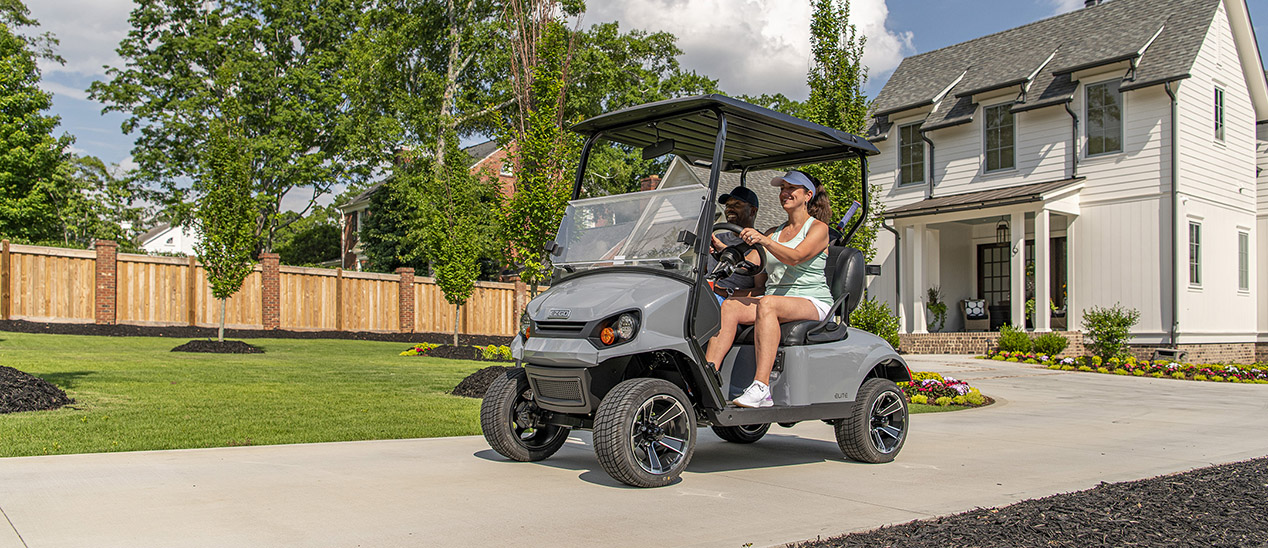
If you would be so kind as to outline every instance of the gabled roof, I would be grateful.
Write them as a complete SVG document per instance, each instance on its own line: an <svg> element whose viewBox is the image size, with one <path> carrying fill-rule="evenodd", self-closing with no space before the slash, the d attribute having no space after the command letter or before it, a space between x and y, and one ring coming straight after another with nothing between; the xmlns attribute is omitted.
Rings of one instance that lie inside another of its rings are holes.
<svg viewBox="0 0 1268 548"><path fill-rule="evenodd" d="M1075 71L1125 61L1135 66L1134 74L1125 79L1120 89L1129 90L1187 77L1221 0L1115 0L904 59L878 95L872 107L876 119L910 109L931 105L941 97L941 102L925 122L940 128L970 121L977 105L970 100L976 94L1009 88L1027 92L1014 108L1015 112L1069 101L1078 83L1070 77ZM884 138L888 132L869 127L868 138Z"/></svg>

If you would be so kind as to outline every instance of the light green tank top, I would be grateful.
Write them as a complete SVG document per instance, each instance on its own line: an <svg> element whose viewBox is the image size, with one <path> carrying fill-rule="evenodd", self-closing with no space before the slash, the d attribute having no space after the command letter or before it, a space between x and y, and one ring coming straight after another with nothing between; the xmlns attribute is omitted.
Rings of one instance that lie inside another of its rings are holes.
<svg viewBox="0 0 1268 548"><path fill-rule="evenodd" d="M789 266L776 259L768 250L764 250L766 261L765 271L768 275L765 294L770 295L781 295L813 298L830 307L833 301L825 273L828 255L826 249L813 258L794 266ZM779 234L787 224L782 225L771 237L786 247L794 248L804 240L813 221L812 219L806 222L796 236L787 242L779 242Z"/></svg>

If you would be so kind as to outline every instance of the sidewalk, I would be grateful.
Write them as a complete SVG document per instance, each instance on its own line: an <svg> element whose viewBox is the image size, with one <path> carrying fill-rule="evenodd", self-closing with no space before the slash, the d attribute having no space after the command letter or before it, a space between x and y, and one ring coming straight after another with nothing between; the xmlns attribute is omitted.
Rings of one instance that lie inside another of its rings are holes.
<svg viewBox="0 0 1268 548"><path fill-rule="evenodd" d="M508 463L475 437L0 459L0 544L0 548L81 546L162 547L227 546L712 546L773 545L1089 488L1100 482L1125 481L1268 454L1268 386L1206 383L1054 371L1024 365L945 356L908 356L913 369L938 371L969 382L999 402L984 409L914 416L908 442L895 463L867 466L843 460L828 426L814 421L786 429L776 427L760 442L746 446L721 442L705 428L683 481L662 489L632 489L616 483L599 468L586 434L576 434L557 455L541 463Z"/></svg>

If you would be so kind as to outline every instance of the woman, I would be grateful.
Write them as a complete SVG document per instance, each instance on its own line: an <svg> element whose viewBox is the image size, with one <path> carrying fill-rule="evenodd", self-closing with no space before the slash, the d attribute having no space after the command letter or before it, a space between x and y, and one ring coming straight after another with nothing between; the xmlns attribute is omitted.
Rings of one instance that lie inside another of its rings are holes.
<svg viewBox="0 0 1268 548"><path fill-rule="evenodd" d="M773 179L770 185L780 187L780 203L787 214L787 222L765 234L751 228L744 229L739 236L747 243L763 246L766 254L766 270L755 278L755 288L745 296L735 295L722 302L720 331L709 343L706 354L709 366L717 369L732 345L739 325L755 325L756 372L754 382L732 403L744 407L768 407L773 405L769 382L781 335L779 323L800 320L822 320L828 315L832 300L825 273L829 240L828 223L831 217L831 206L824 188L816 179L798 171L791 171Z"/></svg>

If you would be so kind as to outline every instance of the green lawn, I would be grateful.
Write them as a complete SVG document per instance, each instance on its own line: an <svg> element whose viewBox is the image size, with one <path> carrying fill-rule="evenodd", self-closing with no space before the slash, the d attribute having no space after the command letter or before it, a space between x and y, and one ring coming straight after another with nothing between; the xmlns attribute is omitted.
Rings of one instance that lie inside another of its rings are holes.
<svg viewBox="0 0 1268 548"><path fill-rule="evenodd" d="M338 340L257 339L248 341L266 350L266 354L236 355L174 353L169 350L187 340L146 337L125 338L32 334L0 332L0 364L42 377L66 391L77 403L59 410L0 415L0 457L37 455L473 435L479 434L479 400L448 395L463 378L487 364L481 362L398 356L409 344ZM911 413L951 411L959 408L912 404Z"/></svg>
<svg viewBox="0 0 1268 548"><path fill-rule="evenodd" d="M8 333L0 331L0 363L43 378L61 387L77 402L70 407L52 411L0 415L0 457L54 454L468 435L479 434L479 400L447 395L463 378L487 363L398 356L409 344L337 340L260 339L249 341L267 351L261 355L218 355L169 352L185 340L146 337L122 338Z"/></svg>

